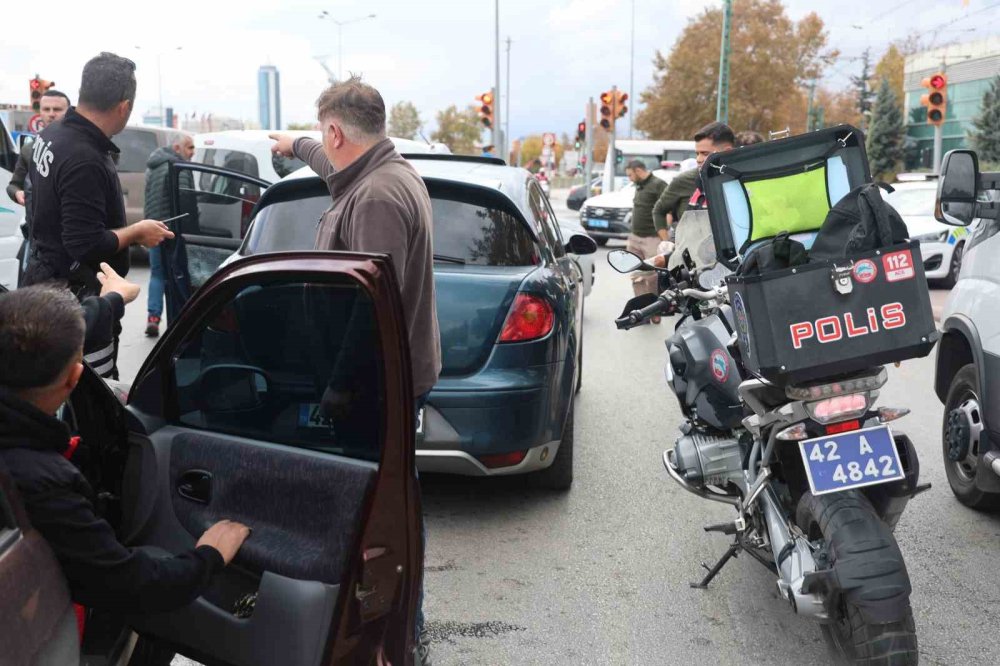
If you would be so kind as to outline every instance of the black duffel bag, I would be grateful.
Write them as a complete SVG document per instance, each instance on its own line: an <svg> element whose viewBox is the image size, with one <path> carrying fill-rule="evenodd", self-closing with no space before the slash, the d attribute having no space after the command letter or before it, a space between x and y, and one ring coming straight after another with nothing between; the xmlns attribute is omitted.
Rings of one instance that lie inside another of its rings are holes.
<svg viewBox="0 0 1000 666"><path fill-rule="evenodd" d="M809 252L809 260L813 262L839 259L895 245L905 241L909 234L905 223L897 211L882 198L880 188L892 193L893 187L883 183L869 183L855 188L841 199L828 213Z"/></svg>

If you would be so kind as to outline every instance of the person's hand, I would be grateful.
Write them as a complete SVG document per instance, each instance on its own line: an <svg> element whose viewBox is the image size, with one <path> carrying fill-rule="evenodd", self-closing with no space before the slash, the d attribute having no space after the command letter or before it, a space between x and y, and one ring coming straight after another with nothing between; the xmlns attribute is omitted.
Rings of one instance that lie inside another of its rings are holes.
<svg viewBox="0 0 1000 666"><path fill-rule="evenodd" d="M25 194L24 190L20 190L16 192L15 197L16 202L22 206L26 205L25 203L26 199L25 198Z"/></svg>
<svg viewBox="0 0 1000 666"><path fill-rule="evenodd" d="M321 399L320 408L320 414L324 417L330 419L345 419L349 414L351 409L352 397L351 392L335 390L328 386L325 390Z"/></svg>
<svg viewBox="0 0 1000 666"><path fill-rule="evenodd" d="M225 564L229 564L245 541L250 535L250 528L238 522L227 520L222 520L211 526L201 537L195 547L210 546L216 549L224 559Z"/></svg>
<svg viewBox="0 0 1000 666"><path fill-rule="evenodd" d="M652 259L651 263L654 267L661 268L666 268L666 257L663 255L657 255Z"/></svg>
<svg viewBox="0 0 1000 666"><path fill-rule="evenodd" d="M294 157L293 148L295 138L290 135L281 133L272 133L268 135L270 139L274 140L276 143L271 146L271 151L282 155L286 157Z"/></svg>
<svg viewBox="0 0 1000 666"><path fill-rule="evenodd" d="M137 222L132 226L133 232L137 243L147 248L152 248L158 246L163 240L173 238L174 234L169 229L166 224L157 220L145 219Z"/></svg>
<svg viewBox="0 0 1000 666"><path fill-rule="evenodd" d="M110 293L118 293L122 298L125 304L130 303L136 299L140 292L140 287L122 277L106 262L102 262L97 277L102 286L100 294L102 297Z"/></svg>

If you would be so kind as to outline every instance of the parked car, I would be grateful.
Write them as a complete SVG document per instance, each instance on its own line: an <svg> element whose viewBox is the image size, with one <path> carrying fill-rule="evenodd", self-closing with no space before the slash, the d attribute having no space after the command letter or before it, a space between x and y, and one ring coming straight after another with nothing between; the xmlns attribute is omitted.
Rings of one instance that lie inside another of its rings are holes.
<svg viewBox="0 0 1000 666"><path fill-rule="evenodd" d="M19 156L19 151L1 117L0 120L0 286L7 289L15 289L18 281L18 263L17 254L23 239L20 229L20 224L24 217L24 207L11 199L7 194L6 190L11 178Z"/></svg>
<svg viewBox="0 0 1000 666"><path fill-rule="evenodd" d="M580 224L596 241L598 245L603 246L611 239L626 240L630 231L632 204L635 193L635 185L629 182L624 187L592 197L586 200L580 210ZM658 169L652 172L653 176L669 183L678 172L673 170Z"/></svg>
<svg viewBox="0 0 1000 666"><path fill-rule="evenodd" d="M413 398L408 369L401 366L409 351L399 295L386 257L359 254L300 252L244 258L218 272L198 291L143 364L124 406L89 366L62 415L86 452L81 468L101 500L95 504L126 544L168 554L192 548L206 527L222 517L236 518L254 530L230 566L216 574L208 590L188 606L166 613L90 616L86 621L87 640L81 649L76 618L59 564L43 538L28 524L15 487L0 470L0 578L11 583L0 597L4 664L126 663L133 631L159 639L201 663L237 666L409 663L423 558L414 458ZM359 408L346 418L330 421L314 415L334 361L346 348L367 371L355 389ZM372 332L361 341L346 337L343 322L349 312Z"/></svg>
<svg viewBox="0 0 1000 666"><path fill-rule="evenodd" d="M130 125L111 139L120 150L117 167L123 194L125 198L126 216L127 224L132 224L142 219L145 201L145 171L149 157L157 148L168 146L176 134L191 134L177 129L142 125Z"/></svg>
<svg viewBox="0 0 1000 666"><path fill-rule="evenodd" d="M969 228L978 216L978 223L966 242L962 269L940 316L942 338L939 344L934 389L944 406L942 450L949 485L959 502L976 509L1000 509L1000 345L1000 224L996 213L1000 208L1000 177L997 173L980 175L975 152L956 149L944 156L935 210L938 221Z"/></svg>
<svg viewBox="0 0 1000 666"><path fill-rule="evenodd" d="M570 210L579 211L586 199L597 195L601 193L601 176L593 177L589 188L582 184L575 185L570 190L567 197L567 206Z"/></svg>
<svg viewBox="0 0 1000 666"><path fill-rule="evenodd" d="M420 470L478 476L530 473L537 486L568 489L573 479L573 401L581 382L583 294L583 273L572 255L587 255L597 250L594 241L582 233L564 237L550 204L533 175L523 169L505 166L497 159L425 154L408 157L427 185L434 213L434 271L443 360L442 375L421 415L417 451ZM228 260L313 247L317 222L331 200L326 184L307 167L266 189L258 201L255 194L268 183L234 172L198 164L175 165L175 175L186 169L193 173L198 203L197 226L175 226L181 240L174 248L175 267L166 271L170 282L168 309L177 309ZM225 183L209 192L198 188L203 174ZM175 204L181 200L175 176ZM217 191L230 192L224 200Z"/></svg>
<svg viewBox="0 0 1000 666"><path fill-rule="evenodd" d="M885 200L893 206L905 221L911 238L920 241L925 273L928 281L950 288L954 286L958 278L966 245L970 236L975 230L975 224L968 227L955 227L938 222L934 217L934 208L938 181L926 179L900 182L893 185L895 191L885 195Z"/></svg>
<svg viewBox="0 0 1000 666"><path fill-rule="evenodd" d="M195 135L195 154L192 161L203 164L232 170L273 183L305 166L301 160L286 157L271 152L274 141L269 138L270 130L230 130ZM450 153L444 144L432 144L406 139L392 138L398 151L405 154L428 153ZM305 136L318 140L322 139L319 131L289 131L283 132L295 136Z"/></svg>

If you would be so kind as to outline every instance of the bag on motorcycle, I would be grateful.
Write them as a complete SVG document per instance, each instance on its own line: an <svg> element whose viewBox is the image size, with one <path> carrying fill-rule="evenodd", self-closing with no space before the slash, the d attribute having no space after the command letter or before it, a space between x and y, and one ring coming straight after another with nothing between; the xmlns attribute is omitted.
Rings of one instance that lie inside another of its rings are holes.
<svg viewBox="0 0 1000 666"><path fill-rule="evenodd" d="M897 211L882 199L881 188L892 193L893 187L882 183L871 183L855 188L831 209L817 235L809 252L810 261L844 258L858 253L904 242L909 236L905 223Z"/></svg>

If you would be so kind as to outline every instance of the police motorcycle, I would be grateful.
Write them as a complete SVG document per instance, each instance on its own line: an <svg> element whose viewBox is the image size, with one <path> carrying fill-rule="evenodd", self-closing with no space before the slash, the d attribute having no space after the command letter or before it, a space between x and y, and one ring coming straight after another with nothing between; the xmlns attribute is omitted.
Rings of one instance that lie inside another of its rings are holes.
<svg viewBox="0 0 1000 666"><path fill-rule="evenodd" d="M816 618L832 645L855 664L917 664L918 653L907 569L893 531L909 500L930 485L919 485L919 459L909 437L891 427L910 410L878 404L879 391L888 381L886 365L929 354L937 338L918 243L905 241L905 224L880 199L869 172L862 134L851 126L840 126L713 155L700 172L709 210L687 210L678 227L676 246L665 269L657 269L623 249L609 253L608 261L617 271L659 270L663 292L630 299L616 325L626 331L658 315L679 314L675 330L667 342L666 381L678 398L684 418L673 447L662 455L667 474L683 488L703 499L731 505L734 520L704 528L731 537L729 548L694 587L705 589L731 558L745 552L776 575L778 592L795 613Z"/></svg>

